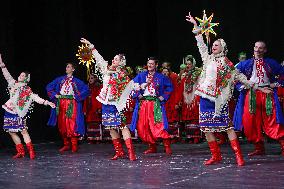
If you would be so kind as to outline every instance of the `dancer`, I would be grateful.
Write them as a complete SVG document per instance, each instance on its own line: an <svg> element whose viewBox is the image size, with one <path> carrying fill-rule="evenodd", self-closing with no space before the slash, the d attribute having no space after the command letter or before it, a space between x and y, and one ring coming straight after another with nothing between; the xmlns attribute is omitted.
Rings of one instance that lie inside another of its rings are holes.
<svg viewBox="0 0 284 189"><path fill-rule="evenodd" d="M176 137L179 137L179 117L179 112L178 95L179 97L178 92L179 92L178 87L178 83L177 81L178 77L171 77L169 76L173 75L171 70L170 67L163 67L162 71L161 73L165 76L169 78L173 86L173 90L169 98L165 104L165 109L167 116L169 127L168 131L173 139L172 142L175 141L176 141Z"/></svg>
<svg viewBox="0 0 284 189"><path fill-rule="evenodd" d="M89 96L89 88L84 82L73 76L75 69L75 65L72 63L67 63L66 68L66 74L68 75L58 77L46 86L47 93L50 99L55 103L57 103L57 109L52 109L49 120L47 124L50 126L55 126L58 122L58 129L61 136L63 140L63 147L58 150L62 153L71 149L73 153L78 152L78 137L79 135L83 136L85 133L84 117L82 104L85 98Z"/></svg>
<svg viewBox="0 0 284 189"><path fill-rule="evenodd" d="M3 129L10 134L11 137L16 146L17 154L12 157L15 158L21 158L25 156L25 150L20 138L17 133L21 132L25 143L29 152L30 159L35 159L35 153L33 145L30 136L28 132L28 128L26 118L27 120L27 115L31 107L32 102L34 101L40 104L52 106L50 107L55 108L55 104L41 98L36 94L32 92L31 88L28 85L30 78L30 73L25 71L20 74L17 81L11 76L2 60L1 53L0 55L0 66L2 70L3 75L8 83L8 88L10 96L10 99L2 106L5 111Z"/></svg>
<svg viewBox="0 0 284 189"><path fill-rule="evenodd" d="M89 77L88 84L90 92L90 96L87 97L84 102L83 111L85 115L85 119L87 126L86 130L87 128L86 134L88 143L93 143L96 141L102 140L101 119L101 113L102 105L96 98L100 91L102 87L101 81L100 83L98 76L94 74L90 74Z"/></svg>
<svg viewBox="0 0 284 189"><path fill-rule="evenodd" d="M240 94L234 116L235 116L234 123L239 130L244 129L244 133L248 141L249 141L255 144L255 150L247 155L251 156L265 154L264 143L262 132L263 132L269 137L279 141L282 149L282 154L284 157L284 120L277 94L277 88L281 86L280 83L284 83L282 79L284 75L284 68L279 63L272 59L264 57L267 50L265 42L261 41L256 41L254 47L254 57L250 59L241 62L236 66L250 81L255 82L258 86L258 90L255 91L247 89L241 85L237 85ZM280 76L278 80L275 78Z"/></svg>
<svg viewBox="0 0 284 189"><path fill-rule="evenodd" d="M137 126L138 135L141 139L141 140L149 145L149 148L143 154L157 153L156 142L158 138L162 138L165 149L166 155L171 155L172 151L170 145L170 136L166 130L168 129L168 123L165 109L164 105L169 98L173 88L169 78L157 72L158 60L153 57L149 57L147 64L147 71L143 72L139 74L133 79L134 83L139 85L140 89L135 91L133 97L136 101L135 107L132 119L131 130L134 131Z"/></svg>
<svg viewBox="0 0 284 189"><path fill-rule="evenodd" d="M228 102L231 97L234 86L233 84L236 79L250 86L251 82L247 81L245 76L239 73L234 67L231 61L226 56L228 50L225 42L223 39L219 39L214 42L212 46L212 54L208 54L208 48L204 42L203 37L200 33L201 29L197 25L196 21L190 14L186 16L186 20L194 25L194 29L193 31L196 35L197 44L203 63L203 67L199 82L195 93L200 97L200 107L199 120L201 129L205 134L212 155L211 159L204 162L205 165L209 165L220 162L222 159L220 149L216 141L216 139L213 133L216 132L226 131L230 140L231 146L235 153L238 166L243 166L245 162L244 161L236 134L231 124L228 114Z"/></svg>
<svg viewBox="0 0 284 189"><path fill-rule="evenodd" d="M126 86L129 81L129 79L126 75L123 68L126 64L126 60L124 54L118 54L113 58L111 66L108 66L108 62L103 59L103 58L89 41L81 37L81 42L88 45L91 50L96 60L96 65L103 76L103 87L97 97L97 100L102 103L102 123L105 129L110 129L110 132L112 139L115 151L115 155L110 159L116 160L125 156L120 138L120 135L117 131L117 129L121 129L123 137L128 150L129 158L132 161L136 160L136 156L134 150L133 144L132 143L131 134L128 128L125 124L125 116L121 113L118 112L116 105L119 99L122 92Z"/></svg>
<svg viewBox="0 0 284 189"><path fill-rule="evenodd" d="M201 140L202 136L202 135L199 128L199 96L195 96L196 87L201 70L200 68L196 67L196 63L195 59L192 55L188 55L184 57L184 62L186 66L185 72L186 74L185 78L181 80L181 84L179 88L181 90L178 92L179 96L179 100L181 107L181 121L184 122L185 126L185 130L186 136L187 138L191 138L193 139L193 143L197 143Z"/></svg>

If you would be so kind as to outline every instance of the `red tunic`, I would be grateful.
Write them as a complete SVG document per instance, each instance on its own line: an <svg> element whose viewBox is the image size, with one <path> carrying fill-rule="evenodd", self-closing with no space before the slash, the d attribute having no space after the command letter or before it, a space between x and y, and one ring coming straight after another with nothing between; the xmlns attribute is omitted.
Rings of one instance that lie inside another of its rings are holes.
<svg viewBox="0 0 284 189"><path fill-rule="evenodd" d="M199 116L199 96L195 96L190 104L185 103L184 88L186 80L186 78L183 78L180 85L180 98L179 96L181 103L181 121L186 122L190 122L193 124L198 124ZM194 95L195 90L193 89L187 92L188 94L186 95Z"/></svg>
<svg viewBox="0 0 284 189"><path fill-rule="evenodd" d="M94 85L89 85L90 92L90 96L86 98L86 99L84 102L83 111L86 116L86 122L101 122L101 117L102 119L101 113L102 105L96 98L99 94L102 87L102 85L98 84L92 84Z"/></svg>
<svg viewBox="0 0 284 189"><path fill-rule="evenodd" d="M178 75L176 73L172 72L171 72L169 77L173 85L173 90L170 97L166 103L165 106L167 117L169 123L178 122L179 120L179 110L174 107L177 105L178 105L178 94L179 90L178 89L178 85L177 81L178 79Z"/></svg>

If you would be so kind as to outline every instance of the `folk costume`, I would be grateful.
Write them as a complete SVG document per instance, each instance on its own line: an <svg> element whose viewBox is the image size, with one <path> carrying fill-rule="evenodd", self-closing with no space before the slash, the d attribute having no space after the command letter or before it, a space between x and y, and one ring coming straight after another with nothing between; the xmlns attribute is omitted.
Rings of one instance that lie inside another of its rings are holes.
<svg viewBox="0 0 284 189"><path fill-rule="evenodd" d="M168 127L168 132L169 132L172 138L179 137L180 133L179 132L180 123L179 125L180 117L180 113L179 108L176 108L176 106L179 106L178 98L179 96L178 91L179 93L178 82L178 75L175 73L171 71L170 70L169 76L168 76L171 82L173 87L173 91L172 91L170 96L168 100L167 100L165 104L165 108L167 116L169 128Z"/></svg>
<svg viewBox="0 0 284 189"><path fill-rule="evenodd" d="M96 61L96 65L103 77L103 86L98 96L97 95L97 100L102 103L102 124L105 129L129 129L126 123L126 119L124 115L121 108L118 112L118 101L120 100L122 92L130 80L128 76L127 77L123 68L126 64L126 61L125 57L121 60L120 64L116 69L112 69L108 66L108 62L104 60L102 56L99 54L97 50L93 48L92 51L94 57ZM125 154L123 150L122 145L120 138L116 139L113 139L113 143L116 154L111 160L115 160L124 156ZM131 137L124 140L128 150L129 159L133 161L136 160L136 157Z"/></svg>
<svg viewBox="0 0 284 189"><path fill-rule="evenodd" d="M39 97L37 94L33 93L31 88L27 85L30 80L30 75L29 73L25 81L21 82L15 80L10 74L5 66L2 67L2 72L5 78L8 83L8 89L10 98L2 107L5 111L3 128L6 132L13 133L21 132L28 129L27 122L27 118L29 117L28 112L32 110L32 106L33 100L39 104L48 105L50 102ZM24 144L20 143L16 145L17 154L12 158L20 158L25 156L25 150L23 145ZM35 159L35 153L33 145L31 141L26 141L26 146L29 152L30 159Z"/></svg>
<svg viewBox="0 0 284 189"><path fill-rule="evenodd" d="M199 121L200 129L204 132L217 132L226 131L233 128L229 117L228 108L228 102L231 98L234 87L234 82L237 80L243 82L248 86L252 85L251 84L244 75L239 73L237 69L235 69L233 63L226 57L227 51L227 47L225 42L223 39L219 39L220 45L221 43L222 51L218 54L209 54L208 48L204 42L203 37L201 34L196 35L197 45L203 62L203 66L202 70L195 94L200 96L200 104ZM209 160L205 162L205 165L209 165L215 163L220 162L222 158L221 155L220 148L215 140L208 143L212 156ZM236 156L237 164L240 166L244 165L244 162L238 140L237 138L231 141L231 146L234 151Z"/></svg>
<svg viewBox="0 0 284 189"><path fill-rule="evenodd" d="M234 125L239 130L244 129L245 135L250 142L254 143L256 149L248 155L260 155L265 153L264 144L264 140L262 135L262 131L271 138L279 141L282 149L282 155L284 155L284 119L277 93L277 88L284 82L275 78L278 76L283 77L284 73L284 68L274 60L269 58L262 58L260 59L252 58L239 63L236 67L242 73L251 81L257 84L259 88L268 87L272 84L276 86L271 94L267 94L259 90L254 91L246 88L240 84L237 85L238 90L240 91L240 95L238 101L234 116Z"/></svg>
<svg viewBox="0 0 284 189"><path fill-rule="evenodd" d="M189 58L193 59L192 60L192 67L189 69L185 69L186 76L181 80L180 88L180 92L178 92L179 96L180 94L179 101L181 105L181 121L185 123L184 124L185 134L187 138L192 139L194 143L198 143L202 137L202 134L199 128L199 101L200 97L196 95L195 94L197 84L199 76L201 72L200 68L196 67L196 62L194 58L190 55L189 55L184 58L186 59Z"/></svg>
<svg viewBox="0 0 284 189"><path fill-rule="evenodd" d="M135 91L132 97L136 100L135 108L133 114L131 126L131 130L133 131L137 128L138 134L141 140L149 145L149 149L144 152L144 154L153 153L157 152L156 144L155 143L158 138L162 138L164 144L165 150L168 155L172 154L172 151L170 147L170 136L167 131L168 127L168 122L164 105L169 98L173 88L172 84L169 78L157 72L156 71L153 75L146 71L138 74L132 81L142 87ZM143 87L143 85L147 83L147 81L150 81L150 85ZM159 97L162 97L162 101Z"/></svg>
<svg viewBox="0 0 284 189"><path fill-rule="evenodd" d="M86 98L84 102L83 111L85 115L85 120L87 125L86 132L87 139L90 143L91 142L102 140L102 130L101 126L102 118L102 105L96 98L98 95L102 87L100 83L97 80L94 84L89 84L90 95Z"/></svg>
<svg viewBox="0 0 284 189"><path fill-rule="evenodd" d="M46 90L49 97L53 102L57 104L56 109L52 109L49 120L47 125L55 127L58 122L58 129L60 134L63 139L64 146L58 151L62 152L67 151L71 148L72 152L78 152L78 135L85 135L85 127L83 109L83 102L90 94L88 86L84 82L73 76L70 77L66 76L60 76L51 82L46 86ZM58 98L55 96L58 95Z"/></svg>

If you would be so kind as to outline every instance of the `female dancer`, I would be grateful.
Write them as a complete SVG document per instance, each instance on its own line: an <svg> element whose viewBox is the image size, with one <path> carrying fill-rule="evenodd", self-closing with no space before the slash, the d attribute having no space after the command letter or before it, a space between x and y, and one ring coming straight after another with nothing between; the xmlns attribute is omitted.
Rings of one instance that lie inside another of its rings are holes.
<svg viewBox="0 0 284 189"><path fill-rule="evenodd" d="M208 48L204 42L202 35L200 34L201 28L198 27L196 21L190 14L186 16L186 20L194 25L193 33L196 34L197 45L203 62L203 67L197 87L197 88L195 93L200 97L200 105L199 120L201 129L205 134L212 155L211 159L204 162L205 165L209 165L220 162L222 159L220 149L216 141L216 139L213 133L218 132L226 131L231 144L231 146L235 153L238 166L243 166L244 162L242 154L236 134L229 118L228 109L228 102L231 98L235 80L238 80L243 83L249 88L251 84L244 75L239 73L234 67L231 61L226 56L228 51L226 43L223 39L219 39L214 42L212 48L212 54L209 55Z"/></svg>
<svg viewBox="0 0 284 189"><path fill-rule="evenodd" d="M10 134L11 137L16 146L17 154L12 157L15 158L20 158L25 156L25 152L24 147L19 136L18 136L17 132L21 132L22 135L28 149L31 160L35 158L35 154L33 146L31 139L27 130L28 129L26 121L28 112L31 108L32 101L34 101L40 104L52 106L50 107L55 108L55 104L41 98L36 94L34 94L29 86L27 85L30 80L30 73L26 72L22 72L19 76L17 81L11 76L2 60L1 53L0 56L0 66L2 70L3 75L8 83L8 88L10 95L10 99L2 106L5 110L4 121L3 129Z"/></svg>
<svg viewBox="0 0 284 189"><path fill-rule="evenodd" d="M123 150L122 145L120 138L120 135L117 131L119 128L122 132L123 137L128 150L129 155L129 159L132 161L136 160L136 157L133 146L131 136L129 129L125 123L125 119L124 115L118 112L116 105L119 99L122 92L125 88L127 84L130 80L126 75L124 69L126 62L125 56L123 54L119 54L114 57L110 66L108 66L108 62L103 59L103 58L89 41L81 37L81 42L88 45L92 52L96 60L96 65L103 76L103 86L101 90L99 95L97 96L97 100L102 103L102 123L105 129L110 129L110 132L112 139L114 147L116 154L110 159L115 160L119 158L123 158L125 154Z"/></svg>

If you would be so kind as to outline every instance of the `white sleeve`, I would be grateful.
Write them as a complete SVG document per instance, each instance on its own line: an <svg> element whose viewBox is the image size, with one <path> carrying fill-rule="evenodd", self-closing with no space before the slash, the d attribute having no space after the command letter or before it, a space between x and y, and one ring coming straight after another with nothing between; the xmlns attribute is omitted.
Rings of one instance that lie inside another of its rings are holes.
<svg viewBox="0 0 284 189"><path fill-rule="evenodd" d="M206 44L204 42L203 36L200 34L195 36L197 42L197 46L199 50L203 63L206 62L207 59L209 55L208 48Z"/></svg>
<svg viewBox="0 0 284 189"><path fill-rule="evenodd" d="M104 58L100 55L96 49L92 50L92 53L95 58L96 62L96 66L98 67L100 71L103 75L106 74L107 70L108 62L104 60Z"/></svg>
<svg viewBox="0 0 284 189"><path fill-rule="evenodd" d="M2 68L2 72L4 77L8 83L9 86L13 85L15 82L14 78L13 78L9 72L6 67L4 68Z"/></svg>
<svg viewBox="0 0 284 189"><path fill-rule="evenodd" d="M38 103L39 104L47 105L47 103L48 101L43 99L43 98L40 97L36 94L32 93L31 96L32 100Z"/></svg>

